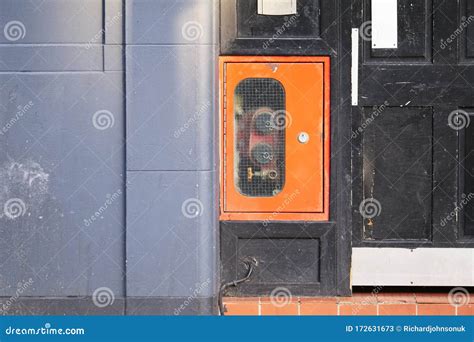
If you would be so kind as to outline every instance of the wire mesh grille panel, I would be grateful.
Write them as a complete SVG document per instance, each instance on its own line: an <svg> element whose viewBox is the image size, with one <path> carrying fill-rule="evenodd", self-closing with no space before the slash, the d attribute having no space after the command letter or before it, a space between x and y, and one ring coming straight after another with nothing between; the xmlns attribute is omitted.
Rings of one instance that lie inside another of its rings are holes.
<svg viewBox="0 0 474 342"><path fill-rule="evenodd" d="M286 126L285 97L285 90L280 82L271 78L247 78L240 82L235 89L234 100L234 112L235 128L234 137L235 141L234 162L234 184L241 194L252 197L269 197L277 195L282 190L285 183L285 134Z"/></svg>

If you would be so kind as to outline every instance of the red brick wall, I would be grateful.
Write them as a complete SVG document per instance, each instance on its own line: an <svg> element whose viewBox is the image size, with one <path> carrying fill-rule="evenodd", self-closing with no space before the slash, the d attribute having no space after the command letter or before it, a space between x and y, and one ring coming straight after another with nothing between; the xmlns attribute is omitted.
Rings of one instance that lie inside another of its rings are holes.
<svg viewBox="0 0 474 342"><path fill-rule="evenodd" d="M470 315L474 315L474 296L470 296L464 303L452 304L447 293L354 293L352 297L293 297L278 301L268 297L238 298L228 297L223 299L227 310L226 315Z"/></svg>

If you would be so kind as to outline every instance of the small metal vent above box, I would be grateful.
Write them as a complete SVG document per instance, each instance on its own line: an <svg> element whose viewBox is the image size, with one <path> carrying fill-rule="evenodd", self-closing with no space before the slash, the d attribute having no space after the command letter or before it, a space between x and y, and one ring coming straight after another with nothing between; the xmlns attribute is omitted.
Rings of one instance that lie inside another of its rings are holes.
<svg viewBox="0 0 474 342"><path fill-rule="evenodd" d="M297 5L296 7L297 0L258 0L258 9L257 13L260 15L285 15L296 14L297 10Z"/></svg>

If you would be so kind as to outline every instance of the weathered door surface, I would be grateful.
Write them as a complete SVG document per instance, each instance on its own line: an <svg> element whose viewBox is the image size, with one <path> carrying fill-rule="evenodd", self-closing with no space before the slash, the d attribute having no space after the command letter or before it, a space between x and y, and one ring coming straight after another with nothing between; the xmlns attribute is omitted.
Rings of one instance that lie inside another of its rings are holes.
<svg viewBox="0 0 474 342"><path fill-rule="evenodd" d="M353 107L353 124L352 135L355 172L353 176L354 234L353 241L356 246L408 246L465 247L473 245L473 136L473 124L469 125L474 107L473 87L474 83L474 3L465 0L457 1L426 0L422 1L398 0L398 49L373 49L370 36L371 1L365 0L353 4L353 27L359 27L359 87L358 106Z"/></svg>

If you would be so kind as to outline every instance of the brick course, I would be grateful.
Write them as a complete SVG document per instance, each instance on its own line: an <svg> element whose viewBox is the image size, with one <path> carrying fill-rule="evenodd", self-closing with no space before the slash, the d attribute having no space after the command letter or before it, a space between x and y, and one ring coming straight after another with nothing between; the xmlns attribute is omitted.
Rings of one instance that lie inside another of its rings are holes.
<svg viewBox="0 0 474 342"><path fill-rule="evenodd" d="M474 295L471 295L470 302L463 305L455 306L449 303L448 293L384 293L375 294L369 293L354 293L352 297L294 297L285 301L280 300L274 301L267 297L239 298L227 297L223 299L227 309L226 315L351 315L465 315L474 316L474 307L472 303Z"/></svg>

